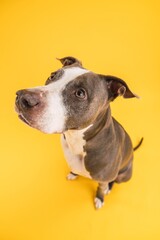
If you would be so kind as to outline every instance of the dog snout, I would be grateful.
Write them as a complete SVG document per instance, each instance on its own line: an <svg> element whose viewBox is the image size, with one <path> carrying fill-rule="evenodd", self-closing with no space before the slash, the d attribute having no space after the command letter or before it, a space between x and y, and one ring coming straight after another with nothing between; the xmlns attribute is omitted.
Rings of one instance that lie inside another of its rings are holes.
<svg viewBox="0 0 160 240"><path fill-rule="evenodd" d="M26 109L26 110L34 107L40 104L41 100L41 92L31 92L28 90L21 90L16 93L17 96L16 101L16 102L18 106L22 109Z"/></svg>

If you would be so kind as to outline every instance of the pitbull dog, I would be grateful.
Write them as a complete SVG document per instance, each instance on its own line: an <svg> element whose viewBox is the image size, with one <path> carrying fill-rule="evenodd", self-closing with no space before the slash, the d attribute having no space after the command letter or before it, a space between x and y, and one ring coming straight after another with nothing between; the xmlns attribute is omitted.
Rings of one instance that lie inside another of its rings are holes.
<svg viewBox="0 0 160 240"><path fill-rule="evenodd" d="M66 57L58 60L62 62L63 67L57 71L53 72L47 80L44 86L21 90L17 92L16 104L16 110L20 119L30 126L48 134L55 133L62 133L62 145L66 159L71 171L67 178L71 180L75 179L79 175L92 179L98 182L98 187L94 201L95 208L101 208L104 203L104 196L109 193L114 183L119 183L128 181L132 177L133 154L133 147L129 136L124 129L111 115L110 102L114 100L119 96L126 98L138 97L133 93L122 79L112 76L107 76L95 73L84 68L81 62L75 58L71 57ZM142 139L135 149L139 147L143 139Z"/></svg>

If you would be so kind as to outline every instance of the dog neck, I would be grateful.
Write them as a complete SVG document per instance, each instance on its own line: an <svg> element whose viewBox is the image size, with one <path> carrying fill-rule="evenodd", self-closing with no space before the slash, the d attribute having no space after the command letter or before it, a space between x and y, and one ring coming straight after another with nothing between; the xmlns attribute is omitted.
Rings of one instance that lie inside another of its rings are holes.
<svg viewBox="0 0 160 240"><path fill-rule="evenodd" d="M100 131L105 127L109 128L112 124L111 110L109 106L106 111L106 109L105 109L99 113L99 114L93 123L94 124L92 124L85 128L80 130L69 130L67 131L63 134L66 141L70 150L73 154L80 155L84 155L84 149L83 149L86 143L87 142L97 136Z"/></svg>
<svg viewBox="0 0 160 240"><path fill-rule="evenodd" d="M96 136L104 127L108 128L110 127L112 123L112 119L110 105L107 109L106 111L106 109L99 114L91 127L84 132L84 138L87 142L88 141Z"/></svg>

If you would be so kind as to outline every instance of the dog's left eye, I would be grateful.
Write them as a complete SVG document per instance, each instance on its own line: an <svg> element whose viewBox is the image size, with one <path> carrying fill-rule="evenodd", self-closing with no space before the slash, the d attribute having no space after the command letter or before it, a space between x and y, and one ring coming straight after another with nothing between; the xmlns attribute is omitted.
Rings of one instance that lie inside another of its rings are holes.
<svg viewBox="0 0 160 240"><path fill-rule="evenodd" d="M87 94L85 90L86 89L81 88L79 89L75 92L75 96L80 99L86 99L87 98Z"/></svg>

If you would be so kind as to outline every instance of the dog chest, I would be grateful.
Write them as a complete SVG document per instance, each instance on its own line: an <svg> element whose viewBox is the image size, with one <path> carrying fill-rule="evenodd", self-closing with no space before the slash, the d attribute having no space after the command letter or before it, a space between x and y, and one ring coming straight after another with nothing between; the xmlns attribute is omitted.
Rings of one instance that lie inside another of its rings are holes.
<svg viewBox="0 0 160 240"><path fill-rule="evenodd" d="M68 164L72 172L76 174L81 175L86 177L91 178L91 177L88 171L86 170L84 162L85 153L83 148L86 143L86 142L83 138L84 135L83 135L86 130L86 129L84 130L72 130L65 132L65 139L63 135L62 138L62 144L64 152L65 157Z"/></svg>

